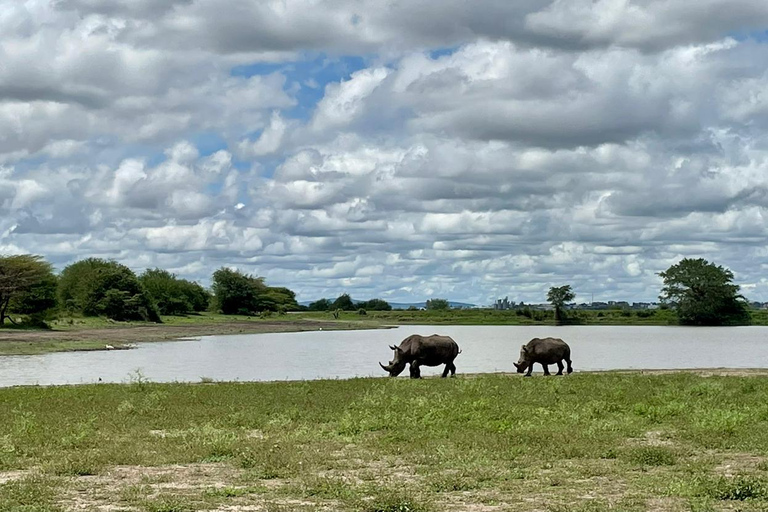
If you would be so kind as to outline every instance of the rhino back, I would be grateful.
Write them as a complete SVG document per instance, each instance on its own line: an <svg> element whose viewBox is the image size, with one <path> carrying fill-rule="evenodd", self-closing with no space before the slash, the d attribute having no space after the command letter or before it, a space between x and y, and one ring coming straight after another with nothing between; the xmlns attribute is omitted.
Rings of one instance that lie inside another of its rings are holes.
<svg viewBox="0 0 768 512"><path fill-rule="evenodd" d="M570 350L569 346L561 339L557 338L548 337L546 338L534 338L527 344L528 352L534 362L558 361L563 359L569 354Z"/></svg>
<svg viewBox="0 0 768 512"><path fill-rule="evenodd" d="M429 336L413 335L405 339L403 343L408 343L408 352L414 359L418 359L427 365L434 364L442 364L447 361L452 361L458 354L459 350L458 346L454 340L448 336L433 335ZM407 349L401 345L401 348Z"/></svg>

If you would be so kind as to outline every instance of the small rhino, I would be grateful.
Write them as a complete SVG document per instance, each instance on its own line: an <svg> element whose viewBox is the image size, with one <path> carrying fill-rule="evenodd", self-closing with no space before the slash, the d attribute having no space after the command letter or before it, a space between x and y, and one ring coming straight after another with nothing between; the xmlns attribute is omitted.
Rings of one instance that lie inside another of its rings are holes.
<svg viewBox="0 0 768 512"><path fill-rule="evenodd" d="M567 373L569 374L573 372L570 356L570 347L562 339L556 338L548 337L546 338L534 338L521 348L520 357L518 363L513 363L517 369L517 373L524 373L526 369L528 370L525 376L530 377L535 363L541 364L544 371L544 375L550 375L547 365L554 364L558 364L558 371L557 375L563 375L563 365L562 360L564 359L567 364Z"/></svg>

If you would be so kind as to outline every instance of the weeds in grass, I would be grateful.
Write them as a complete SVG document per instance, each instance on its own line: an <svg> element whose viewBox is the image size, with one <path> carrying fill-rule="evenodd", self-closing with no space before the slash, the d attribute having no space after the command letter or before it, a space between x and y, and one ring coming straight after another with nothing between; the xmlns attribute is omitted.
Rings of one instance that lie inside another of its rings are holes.
<svg viewBox="0 0 768 512"><path fill-rule="evenodd" d="M723 477L714 481L712 485L708 488L708 494L713 498L720 500L729 500L742 501L752 499L764 499L768 498L768 485L765 480L751 477L742 477L744 476L730 479Z"/></svg>
<svg viewBox="0 0 768 512"><path fill-rule="evenodd" d="M0 485L0 510L6 511L33 512L55 512L62 509L56 502L57 481L41 476L32 476Z"/></svg>
<svg viewBox="0 0 768 512"><path fill-rule="evenodd" d="M166 494L144 500L141 504L142 509L148 512L194 512L210 508L208 504L187 497L171 494Z"/></svg>
<svg viewBox="0 0 768 512"><path fill-rule="evenodd" d="M634 464L639 464L645 466L670 466L676 464L676 457L674 452L668 448L656 446L643 446L630 449L626 452L626 457L628 461Z"/></svg>

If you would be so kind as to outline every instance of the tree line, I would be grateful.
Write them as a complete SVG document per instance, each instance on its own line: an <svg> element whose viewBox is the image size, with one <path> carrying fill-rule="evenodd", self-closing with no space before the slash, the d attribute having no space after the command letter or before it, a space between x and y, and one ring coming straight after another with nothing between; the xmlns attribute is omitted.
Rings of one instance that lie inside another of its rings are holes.
<svg viewBox="0 0 768 512"><path fill-rule="evenodd" d="M267 311L280 312L299 309L294 292L286 288L266 286L263 278L226 268L213 272L211 292L196 282L180 278L168 271L159 268L149 269L138 275L126 266L115 261L96 258L87 258L68 265L56 276L52 265L39 255L22 255L0 256L0 326L23 315L31 324L42 325L59 313L86 316L101 316L120 321L137 320L160 322L160 315L181 315L211 310L229 314L257 314Z"/></svg>
<svg viewBox="0 0 768 512"><path fill-rule="evenodd" d="M307 311L388 311L392 309L389 303L381 299L354 302L346 292L334 300L320 299L305 307L298 304L294 292L287 288L268 286L262 278L224 267L213 272L210 291L195 282L180 278L164 269L147 269L138 276L126 266L111 260L87 258L68 265L56 276L51 265L41 256L25 254L0 257L0 326L23 315L32 324L42 325L58 313L87 316L101 316L120 321L137 320L160 322L160 315L181 315L210 310L228 314L253 315L265 312ZM730 270L703 259L686 258L659 274L663 281L660 298L663 307L675 310L682 325L745 325L751 322L749 302L739 293L740 287L732 283L734 276ZM550 288L547 299L553 306L556 323L569 323L566 306L576 296L569 285ZM446 299L430 299L426 304L427 310L441 310L451 308Z"/></svg>
<svg viewBox="0 0 768 512"><path fill-rule="evenodd" d="M306 308L307 311L365 311L369 310L374 311L392 311L391 305L384 300L376 298L368 301L353 301L349 294L345 293L334 300L323 298L309 304Z"/></svg>

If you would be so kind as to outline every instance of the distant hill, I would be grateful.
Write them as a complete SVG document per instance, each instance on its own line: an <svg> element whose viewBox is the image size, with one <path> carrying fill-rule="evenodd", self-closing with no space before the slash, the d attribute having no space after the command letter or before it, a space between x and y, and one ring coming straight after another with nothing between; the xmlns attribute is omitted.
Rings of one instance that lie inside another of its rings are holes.
<svg viewBox="0 0 768 512"><path fill-rule="evenodd" d="M404 310L411 307L422 308L426 308L426 301L413 303L388 302L393 309ZM475 304L452 301L448 301L451 308L455 308L459 309L476 307ZM314 301L299 301L299 304L303 306L307 306ZM366 301L351 299L355 304Z"/></svg>

